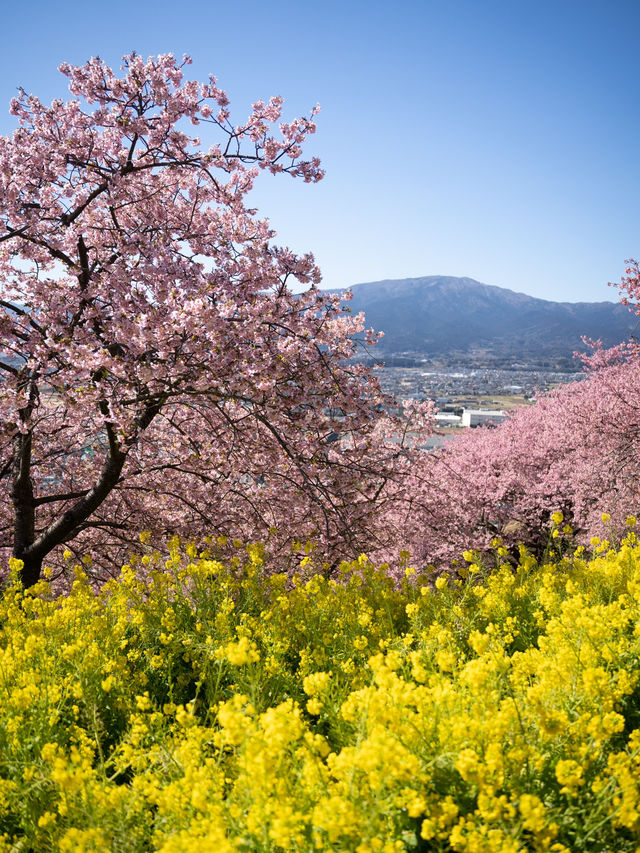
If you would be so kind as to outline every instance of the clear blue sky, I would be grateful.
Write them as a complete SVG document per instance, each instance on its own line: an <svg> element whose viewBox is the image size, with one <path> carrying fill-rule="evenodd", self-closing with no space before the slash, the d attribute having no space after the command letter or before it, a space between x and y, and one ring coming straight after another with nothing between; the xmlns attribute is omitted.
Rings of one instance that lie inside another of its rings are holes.
<svg viewBox="0 0 640 853"><path fill-rule="evenodd" d="M117 66L124 52L191 54L190 77L203 78L211 71L232 97L232 113L242 119L251 101L278 93L287 99L286 114L293 116L320 102L319 130L307 150L321 157L328 174L318 186L266 177L253 200L278 231L279 241L298 251L313 251L324 273L324 287L340 287L371 280L438 274L463 275L537 296L568 301L617 299L606 283L619 280L627 257L640 255L640 80L637 44L640 10L639 0L371 0L284 3L202 1L181 4L130 0L105 3L33 1L4 5L0 87L0 133L14 129L6 107L19 85L47 100L65 95L65 79L55 69L62 60L80 64L94 54Z"/></svg>

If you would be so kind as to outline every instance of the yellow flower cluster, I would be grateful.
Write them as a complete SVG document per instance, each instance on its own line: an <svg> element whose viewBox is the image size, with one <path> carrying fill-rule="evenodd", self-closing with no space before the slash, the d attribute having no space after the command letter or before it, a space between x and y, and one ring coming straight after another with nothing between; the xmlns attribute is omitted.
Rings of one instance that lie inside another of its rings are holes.
<svg viewBox="0 0 640 853"><path fill-rule="evenodd" d="M507 565L496 544L498 569L484 573L477 554L468 551L465 579L444 575L434 581L411 570L398 587L363 557L342 565L340 582L319 575L265 577L262 549L253 544L225 565L214 554L172 540L168 557L155 553L133 558L120 577L96 594L79 569L70 595L56 599L45 582L26 593L14 583L0 602L0 851L222 851L338 851L398 853L415 849L467 853L592 850L636 851L640 826L640 552L632 530L617 550L609 547L587 561L582 549L542 566L523 550L518 566ZM313 551L308 549L306 569L313 569Z"/></svg>

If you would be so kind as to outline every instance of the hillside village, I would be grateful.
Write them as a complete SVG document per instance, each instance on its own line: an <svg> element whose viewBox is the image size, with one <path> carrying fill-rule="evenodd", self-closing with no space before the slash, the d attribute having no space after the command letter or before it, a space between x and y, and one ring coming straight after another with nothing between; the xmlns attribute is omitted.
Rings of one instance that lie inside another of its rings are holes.
<svg viewBox="0 0 640 853"><path fill-rule="evenodd" d="M535 402L536 395L568 382L580 380L585 374L578 372L563 372L555 370L531 369L516 365L511 369L483 368L470 369L466 366L452 365L443 366L426 364L421 367L403 367L387 366L376 368L375 372L381 383L382 389L400 399L412 398L433 400L436 406L436 434L431 445L438 446L442 443L441 438L456 434L459 429L479 426L489 423L498 424L507 418L510 410Z"/></svg>

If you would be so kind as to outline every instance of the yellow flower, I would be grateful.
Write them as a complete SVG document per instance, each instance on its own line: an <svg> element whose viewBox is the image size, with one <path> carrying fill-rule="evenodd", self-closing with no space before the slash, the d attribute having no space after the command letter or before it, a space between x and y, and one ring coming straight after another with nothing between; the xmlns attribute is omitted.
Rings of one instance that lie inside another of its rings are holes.
<svg viewBox="0 0 640 853"><path fill-rule="evenodd" d="M243 666L259 660L260 656L256 644L246 636L242 636L237 642L231 642L216 651L216 658L225 658L234 666Z"/></svg>
<svg viewBox="0 0 640 853"><path fill-rule="evenodd" d="M45 829L50 826L55 822L57 818L56 814L49 811L45 811L38 820L38 826L43 829Z"/></svg>
<svg viewBox="0 0 640 853"><path fill-rule="evenodd" d="M331 675L329 672L320 671L307 675L303 680L303 690L307 695L312 697L322 693L327 689Z"/></svg>
<svg viewBox="0 0 640 853"><path fill-rule="evenodd" d="M533 795L523 794L520 798L519 805L519 809L523 819L523 827L528 830L537 833L542 831L545 826L545 808L543 803L538 797Z"/></svg>
<svg viewBox="0 0 640 853"><path fill-rule="evenodd" d="M137 709L144 712L150 710L152 707L148 692L145 692L144 695L138 695L135 700Z"/></svg>
<svg viewBox="0 0 640 853"><path fill-rule="evenodd" d="M449 649L442 649L437 652L435 656L436 662L442 671L451 671L454 669L457 660L455 655Z"/></svg>
<svg viewBox="0 0 640 853"><path fill-rule="evenodd" d="M562 786L560 793L575 795L576 789L584 783L582 767L575 761L570 759L558 761L555 770L555 774L558 781Z"/></svg>

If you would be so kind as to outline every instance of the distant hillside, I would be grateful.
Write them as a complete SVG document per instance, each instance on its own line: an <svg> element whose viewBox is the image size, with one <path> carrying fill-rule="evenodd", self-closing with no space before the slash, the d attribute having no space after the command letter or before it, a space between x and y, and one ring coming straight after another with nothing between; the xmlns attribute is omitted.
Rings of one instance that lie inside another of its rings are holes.
<svg viewBox="0 0 640 853"><path fill-rule="evenodd" d="M386 333L377 350L381 353L409 353L429 356L506 358L511 359L570 358L575 350L583 350L582 336L600 340L609 347L629 337L636 327L637 320L626 307L614 302L584 303L562 303L532 297L503 288L486 285L472 279L446 276L428 276L419 278L381 281L354 285L350 307L353 312L365 311L367 326Z"/></svg>

